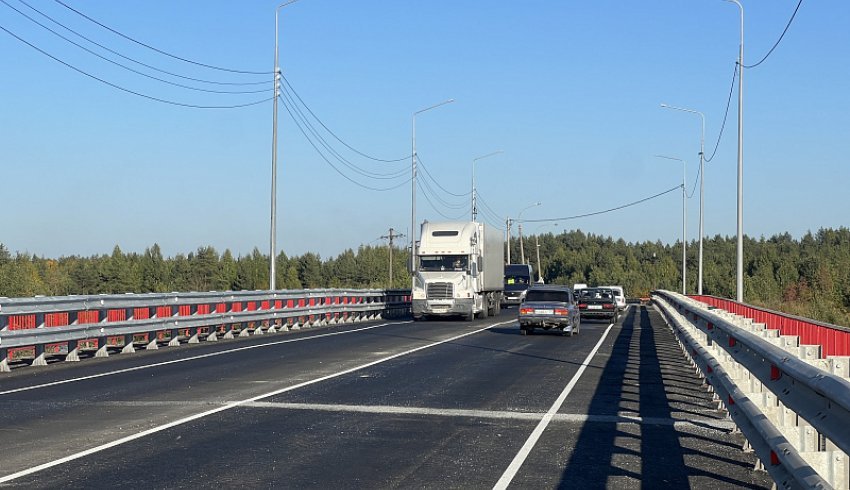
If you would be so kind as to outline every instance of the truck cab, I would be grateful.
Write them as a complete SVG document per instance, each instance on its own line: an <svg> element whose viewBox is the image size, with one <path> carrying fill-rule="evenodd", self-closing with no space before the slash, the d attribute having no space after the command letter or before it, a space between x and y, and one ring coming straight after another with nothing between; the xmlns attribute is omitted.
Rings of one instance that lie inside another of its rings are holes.
<svg viewBox="0 0 850 490"><path fill-rule="evenodd" d="M522 302L533 280L533 271L531 265L519 264L506 264L504 267L505 271L505 275L504 293L502 303L503 306L518 305Z"/></svg>

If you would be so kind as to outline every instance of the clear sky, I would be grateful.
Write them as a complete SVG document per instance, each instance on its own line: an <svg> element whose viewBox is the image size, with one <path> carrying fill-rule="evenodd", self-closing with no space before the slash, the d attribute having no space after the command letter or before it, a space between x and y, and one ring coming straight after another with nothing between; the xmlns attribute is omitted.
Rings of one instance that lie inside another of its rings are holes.
<svg viewBox="0 0 850 490"><path fill-rule="evenodd" d="M525 211L522 218L564 217L607 209L662 192L682 182L682 165L652 156L662 154L686 159L689 191L698 172L699 117L658 107L662 101L706 113L706 153L711 156L722 122L739 43L739 14L736 5L718 0L596 1L302 0L281 10L281 70L311 111L342 140L366 154L387 160L411 154L411 113L452 97L456 102L417 116L417 149L422 163L448 194L431 182L433 209L421 191L417 195L417 221L468 216L472 159L499 149L505 152L476 163L477 188L489 209L483 217L498 225L537 200L543 205ZM118 36L52 0L25 0L2 0L0 25L63 62L127 90L184 104L222 106L268 101L239 109L197 109L165 104L122 91L71 69L0 30L0 242L12 250L51 256L109 253L115 245L136 253L157 242L168 256L209 245L238 254L268 250L272 121L271 85L276 1L63 0L65 4L117 31L160 50L199 63L266 74L254 75L214 70L176 60ZM761 66L744 71L745 234L757 236L848 225L850 165L850 1L804 1L783 42ZM341 177L316 152L280 106L278 248L292 255L314 250L326 257L375 241L391 227L408 234L411 207L410 160L382 164L352 153L314 122L328 144L366 174L397 174L397 179L370 179L332 160L348 177L370 187L401 186L385 192L364 189ZM579 229L633 241L673 242L681 237L681 194L673 192L641 205L599 216L558 222L558 229ZM706 235L735 235L737 88L717 156L705 168ZM778 39L798 0L746 1L745 65L757 62ZM265 91L251 94L215 94L176 87L124 70L64 41L16 12L11 6L103 56L174 83L220 91ZM172 77L102 50L53 23L48 17L128 58L201 82ZM697 239L698 191L688 203L689 240ZM526 224L525 233L554 230L550 225ZM267 84L258 85L214 85L204 81Z"/></svg>

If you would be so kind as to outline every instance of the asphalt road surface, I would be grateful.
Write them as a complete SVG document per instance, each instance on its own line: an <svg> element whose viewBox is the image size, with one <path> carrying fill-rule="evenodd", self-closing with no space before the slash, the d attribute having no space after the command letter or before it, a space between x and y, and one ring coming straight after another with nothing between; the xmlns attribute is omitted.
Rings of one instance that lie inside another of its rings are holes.
<svg viewBox="0 0 850 490"><path fill-rule="evenodd" d="M753 470L754 456L741 450L742 439L696 377L660 316L650 308L632 305L616 324L586 321L575 338L542 331L521 337L513 308L499 317L473 321L389 321L330 327L177 347L39 367L24 367L0 376L0 486L35 488L73 487L182 488L208 487L299 488L770 488L768 474Z"/></svg>

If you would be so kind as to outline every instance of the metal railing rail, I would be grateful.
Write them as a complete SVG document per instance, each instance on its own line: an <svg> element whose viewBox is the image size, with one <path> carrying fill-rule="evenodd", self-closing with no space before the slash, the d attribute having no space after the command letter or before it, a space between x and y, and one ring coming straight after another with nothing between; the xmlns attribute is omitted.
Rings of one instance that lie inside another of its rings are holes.
<svg viewBox="0 0 850 490"><path fill-rule="evenodd" d="M847 454L850 450L850 381L846 378L847 358L835 356L820 360L821 346L800 345L797 337L780 335L778 330L768 329L762 324L710 307L703 303L672 292L657 291L653 293L653 301L677 333L683 348L721 399L735 422L747 438L765 468L781 487L796 487L847 488L850 483Z"/></svg>
<svg viewBox="0 0 850 490"><path fill-rule="evenodd" d="M155 350L160 342L174 346L183 341L196 343L203 339L210 341L254 334L273 333L304 327L357 322L385 317L397 317L410 314L410 290L358 290L324 289L325 290L187 293L19 298L0 298L0 372L10 371L10 361L31 360L33 365L45 365L47 357L64 357L68 361L78 361L80 351L95 351L97 356L109 356L109 349L119 349L123 352L134 352L136 345ZM135 313L144 314L139 318L134 317Z"/></svg>

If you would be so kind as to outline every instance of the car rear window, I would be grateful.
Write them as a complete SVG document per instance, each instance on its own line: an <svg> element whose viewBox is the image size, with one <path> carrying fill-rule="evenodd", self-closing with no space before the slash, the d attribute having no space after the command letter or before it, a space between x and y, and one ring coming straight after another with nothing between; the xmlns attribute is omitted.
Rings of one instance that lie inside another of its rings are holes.
<svg viewBox="0 0 850 490"><path fill-rule="evenodd" d="M569 294L565 291L551 291L529 290L526 295L525 301L557 302L569 302Z"/></svg>

